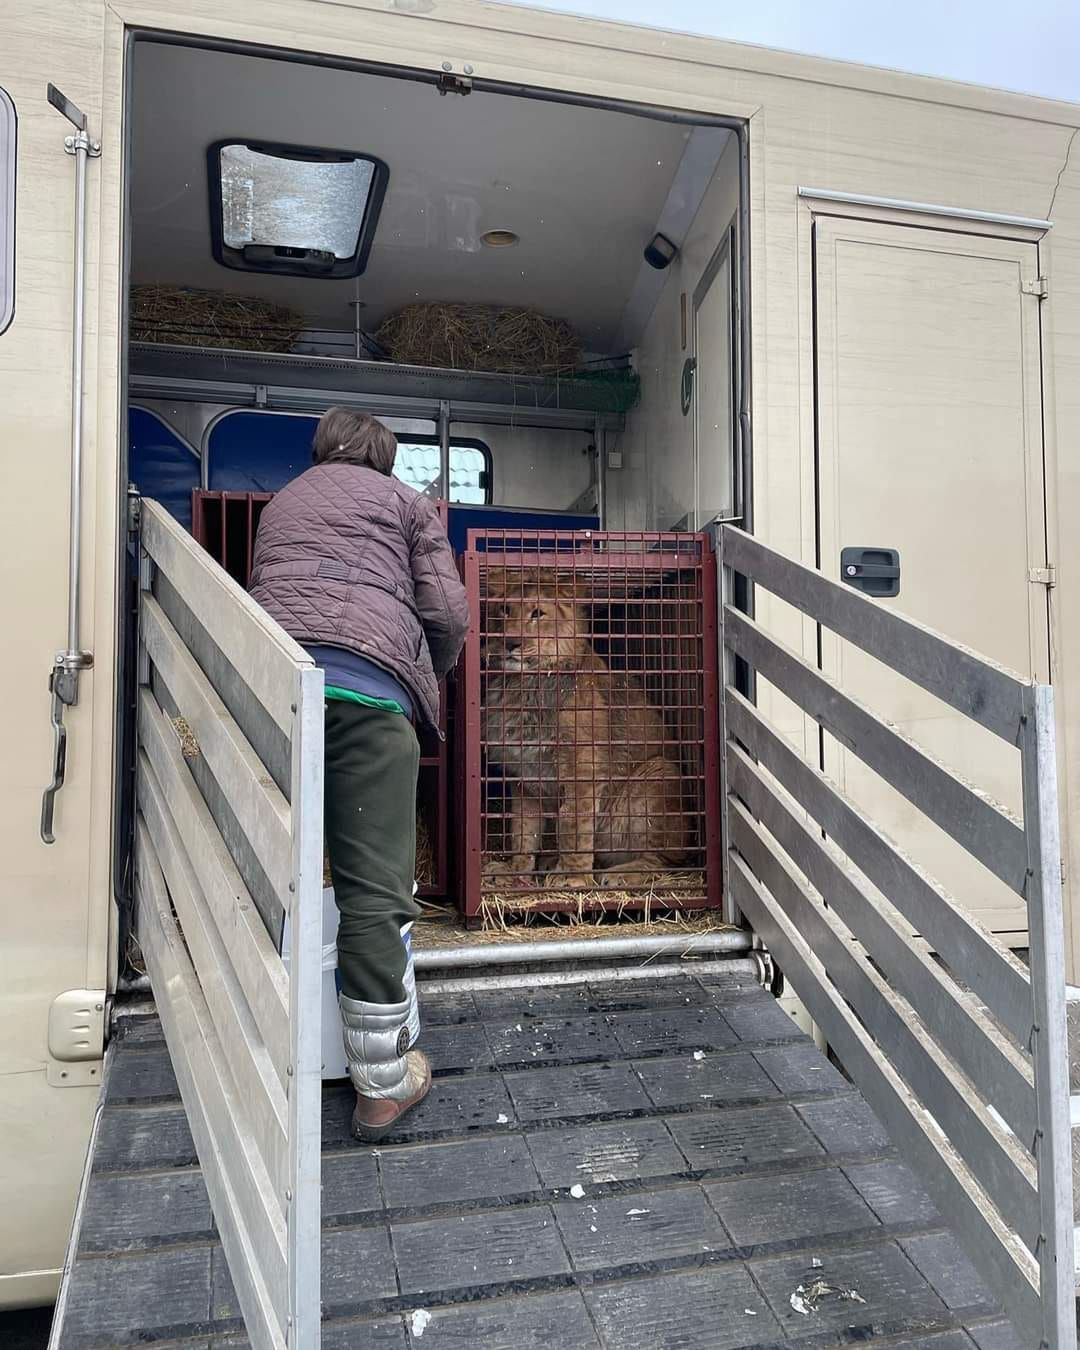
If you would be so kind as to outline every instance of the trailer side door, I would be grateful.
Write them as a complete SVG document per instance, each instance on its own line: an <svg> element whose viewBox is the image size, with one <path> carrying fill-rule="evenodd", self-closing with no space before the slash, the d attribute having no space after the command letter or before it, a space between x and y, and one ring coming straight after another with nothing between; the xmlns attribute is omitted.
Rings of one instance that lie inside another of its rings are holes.
<svg viewBox="0 0 1080 1350"><path fill-rule="evenodd" d="M1047 568L1036 242L821 215L813 223L816 294L817 428L820 567L824 571L1032 679L1049 681ZM823 666L853 695L872 704L903 732L1019 817L1021 813L1015 752L851 645L825 634L821 650ZM1017 897L916 812L826 733L822 737L823 766L894 839L956 895L979 921L1017 947L1027 943L1027 917Z"/></svg>

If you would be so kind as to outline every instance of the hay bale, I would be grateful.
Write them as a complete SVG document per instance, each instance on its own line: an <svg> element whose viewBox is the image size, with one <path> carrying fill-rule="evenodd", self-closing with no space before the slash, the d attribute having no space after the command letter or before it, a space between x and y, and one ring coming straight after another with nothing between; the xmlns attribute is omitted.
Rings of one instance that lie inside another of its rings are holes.
<svg viewBox="0 0 1080 1350"><path fill-rule="evenodd" d="M432 367L542 376L569 375L582 355L580 340L566 321L550 317L528 308L442 303L414 303L384 320L375 337L394 362Z"/></svg>
<svg viewBox="0 0 1080 1350"><path fill-rule="evenodd" d="M138 342L180 345L199 348L230 349L264 352L290 352L304 330L303 316L287 307L258 298L168 285L147 284L132 287L130 301L131 338Z"/></svg>

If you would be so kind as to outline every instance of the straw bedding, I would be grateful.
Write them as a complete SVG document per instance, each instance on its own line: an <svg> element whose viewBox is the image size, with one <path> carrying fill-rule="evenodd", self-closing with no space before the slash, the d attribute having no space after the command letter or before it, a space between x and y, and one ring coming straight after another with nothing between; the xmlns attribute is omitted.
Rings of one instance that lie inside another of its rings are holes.
<svg viewBox="0 0 1080 1350"><path fill-rule="evenodd" d="M687 912L671 910L660 906L648 913L593 912L586 917L577 911L553 913L536 910L515 910L497 909L486 903L482 907L480 929L466 933L464 921L454 906L424 902L424 912L414 925L413 934L417 948L434 948L476 943L490 944L553 940L646 935L686 937L689 945L694 938L708 933L724 931L730 926L719 921L716 910Z"/></svg>

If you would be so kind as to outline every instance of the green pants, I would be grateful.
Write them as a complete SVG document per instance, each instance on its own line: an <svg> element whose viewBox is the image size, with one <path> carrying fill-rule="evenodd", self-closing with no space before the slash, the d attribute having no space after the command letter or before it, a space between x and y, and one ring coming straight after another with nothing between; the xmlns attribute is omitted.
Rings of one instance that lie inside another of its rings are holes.
<svg viewBox="0 0 1080 1350"><path fill-rule="evenodd" d="M416 793L420 750L414 730L406 716L349 702L327 700L325 718L325 827L329 860L340 917L338 940L338 970L341 992L351 999L380 1004L404 1001L405 953L399 929L420 912L413 898L416 839Z"/></svg>

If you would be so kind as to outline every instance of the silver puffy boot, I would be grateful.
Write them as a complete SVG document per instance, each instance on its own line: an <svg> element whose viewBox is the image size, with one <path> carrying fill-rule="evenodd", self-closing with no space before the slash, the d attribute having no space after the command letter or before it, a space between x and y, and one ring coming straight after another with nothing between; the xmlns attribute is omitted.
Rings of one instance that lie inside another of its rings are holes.
<svg viewBox="0 0 1080 1350"><path fill-rule="evenodd" d="M354 1137L368 1141L380 1138L402 1114L420 1101L430 1088L431 1072L425 1056L419 1051L410 1050L410 999L394 1004L376 1004L350 999L342 995L339 999L350 1078L358 1096L352 1123Z"/></svg>

